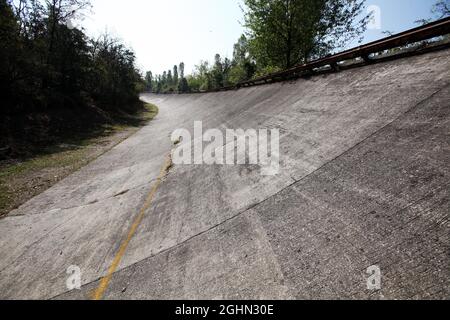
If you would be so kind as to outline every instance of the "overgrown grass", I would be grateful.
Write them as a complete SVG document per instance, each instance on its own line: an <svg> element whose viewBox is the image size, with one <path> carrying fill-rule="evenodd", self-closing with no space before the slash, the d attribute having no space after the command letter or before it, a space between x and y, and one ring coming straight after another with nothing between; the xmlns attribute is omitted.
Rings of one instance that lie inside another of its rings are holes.
<svg viewBox="0 0 450 320"><path fill-rule="evenodd" d="M9 212L79 169L111 149L134 133L141 127L156 117L159 111L155 105L146 104L143 110L136 115L123 117L118 123L106 125L100 130L96 131L94 135L90 134L88 138L71 139L66 141L62 144L49 146L36 156L22 161L16 161L0 166L0 217Z"/></svg>

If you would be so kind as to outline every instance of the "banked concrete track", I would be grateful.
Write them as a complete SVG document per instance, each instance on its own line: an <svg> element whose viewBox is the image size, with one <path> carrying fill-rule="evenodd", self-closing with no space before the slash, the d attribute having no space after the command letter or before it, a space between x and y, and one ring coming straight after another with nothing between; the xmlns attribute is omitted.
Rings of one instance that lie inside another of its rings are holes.
<svg viewBox="0 0 450 320"><path fill-rule="evenodd" d="M238 129L280 128L281 134L281 170L278 176L264 177L257 166L173 166L156 192L104 293L104 299L309 299L450 298L450 232L449 223L450 145L450 51L447 50L306 79L219 93L162 96L144 95L143 99L157 104L161 110L157 119L132 137L81 170L0 220L0 299L88 299L106 274L154 184L167 155L173 147L169 137L173 130L180 128L193 129L194 121L201 120L205 128ZM83 288L69 293L66 287L67 269L71 264L81 267ZM382 273L382 290L367 291L367 267L378 264Z"/></svg>

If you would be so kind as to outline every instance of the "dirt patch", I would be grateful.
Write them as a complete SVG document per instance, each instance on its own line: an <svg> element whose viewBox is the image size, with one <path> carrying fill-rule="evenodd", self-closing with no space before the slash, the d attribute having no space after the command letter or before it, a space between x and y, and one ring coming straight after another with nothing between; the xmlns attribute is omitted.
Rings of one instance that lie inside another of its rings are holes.
<svg viewBox="0 0 450 320"><path fill-rule="evenodd" d="M18 207L37 195L43 192L71 174L86 165L111 149L129 137L154 118L158 113L158 109L155 105L147 104L145 110L134 116L130 117L119 125L106 125L99 131L97 136L64 143L45 148L40 154L25 160L8 160L0 163L0 217L5 215Z"/></svg>

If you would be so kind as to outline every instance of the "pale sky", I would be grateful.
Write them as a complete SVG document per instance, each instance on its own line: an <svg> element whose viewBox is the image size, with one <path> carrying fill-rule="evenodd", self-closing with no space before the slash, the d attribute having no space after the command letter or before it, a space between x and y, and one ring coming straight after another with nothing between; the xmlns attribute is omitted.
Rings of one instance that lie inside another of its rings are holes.
<svg viewBox="0 0 450 320"><path fill-rule="evenodd" d="M243 20L243 15L239 5L242 0L92 0L93 7L92 12L82 23L91 36L96 36L107 30L114 35L120 38L136 52L138 67L143 71L150 70L155 74L159 74L182 61L186 64L186 73L190 73L195 65L201 60L207 60L212 61L216 52L231 59L234 44L245 29L240 24ZM413 21L430 16L430 9L437 0L367 0L368 5L375 4L381 8L381 15L382 29L368 31L365 37L365 42L384 37L381 31L388 30L394 32L399 32L416 26Z"/></svg>
<svg viewBox="0 0 450 320"><path fill-rule="evenodd" d="M138 66L143 70L150 70L157 75L183 61L186 66L186 73L190 72L195 64L198 64L200 60L213 60L215 53L231 58L234 44L244 31L239 22L242 21L242 14L238 0L97 0L92 0L93 8L93 14L84 20L83 24L91 35L102 33L106 29L122 39L125 43L133 48L138 58Z"/></svg>

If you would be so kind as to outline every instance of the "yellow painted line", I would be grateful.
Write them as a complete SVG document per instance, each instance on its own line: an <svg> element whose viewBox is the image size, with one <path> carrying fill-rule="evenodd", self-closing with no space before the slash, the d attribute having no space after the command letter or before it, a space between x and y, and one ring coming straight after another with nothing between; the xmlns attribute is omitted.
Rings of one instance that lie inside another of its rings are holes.
<svg viewBox="0 0 450 320"><path fill-rule="evenodd" d="M108 287L113 275L116 271L125 253L128 246L136 231L143 219L146 211L150 208L152 202L157 190L163 179L166 175L172 164L171 156L168 156L166 161L156 181L148 195L143 206L140 211L139 214L133 223L129 231L127 236L121 245L111 265L108 270L107 275L101 279L100 283L96 290L92 294L92 300L101 300Z"/></svg>

